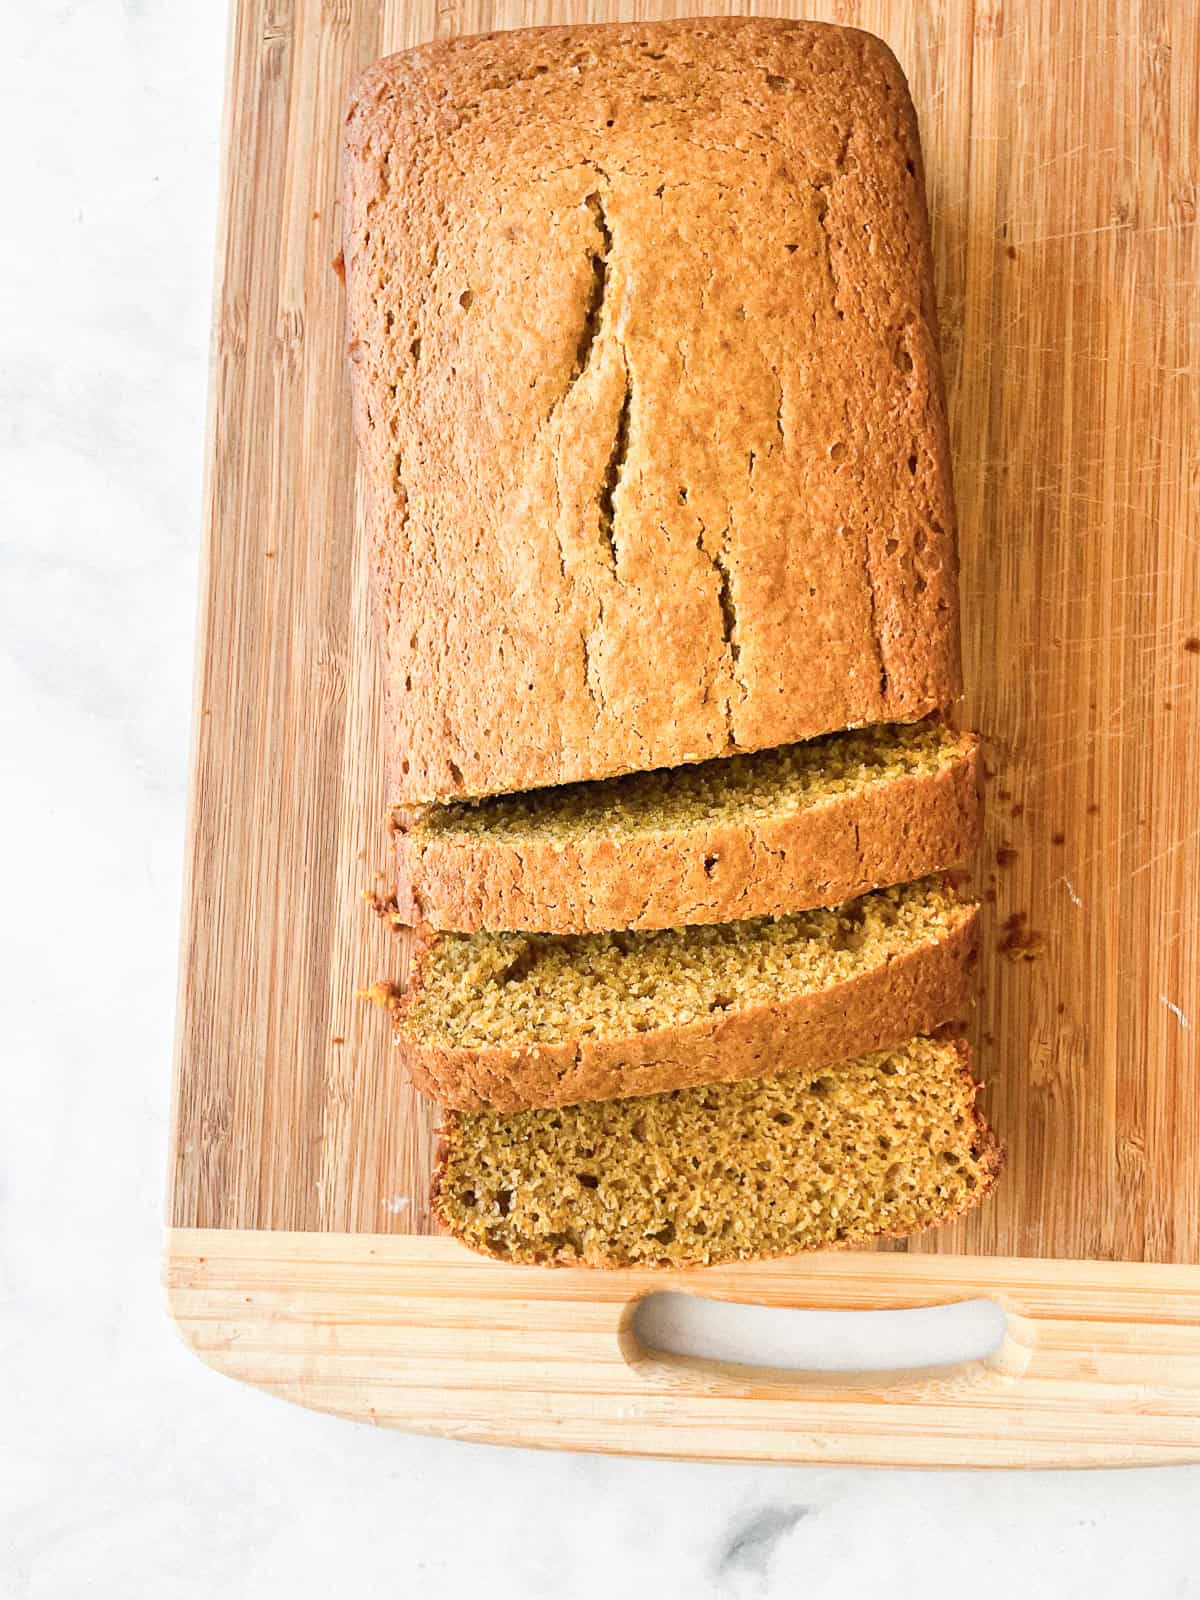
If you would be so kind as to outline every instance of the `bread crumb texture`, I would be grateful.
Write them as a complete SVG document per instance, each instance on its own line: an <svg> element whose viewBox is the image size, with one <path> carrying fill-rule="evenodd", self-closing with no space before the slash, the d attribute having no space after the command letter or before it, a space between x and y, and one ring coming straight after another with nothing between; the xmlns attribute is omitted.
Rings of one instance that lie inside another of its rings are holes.
<svg viewBox="0 0 1200 1600"><path fill-rule="evenodd" d="M923 1038L830 1069L550 1110L445 1114L434 1207L441 1224L472 1248L517 1263L676 1267L767 1257L912 1233L948 1219L976 1204L992 1187L1003 1153L979 1112L964 1043Z"/></svg>
<svg viewBox="0 0 1200 1600"><path fill-rule="evenodd" d="M525 930L567 933L719 922L838 904L870 890L947 869L965 860L979 843L978 739L928 721L828 735L810 742L685 767L394 814L398 921L452 930Z"/></svg>
<svg viewBox="0 0 1200 1600"><path fill-rule="evenodd" d="M962 903L949 885L935 879L874 892L834 909L648 932L554 936L510 933L444 934L431 938L418 959L415 983L397 1012L399 1034L422 1045L474 1049L606 1039L684 1027L702 1019L782 1002L831 987L942 939L974 918L974 907Z"/></svg>
<svg viewBox="0 0 1200 1600"><path fill-rule="evenodd" d="M611 839L620 835L646 837L721 824L749 827L908 777L927 777L944 770L975 744L973 736L956 733L936 720L908 726L876 727L840 733L776 749L708 761L694 766L627 775L598 782L573 784L520 794L427 808L410 828L419 843L435 840L466 847L481 840L531 846L539 843Z"/></svg>
<svg viewBox="0 0 1200 1600"><path fill-rule="evenodd" d="M884 44L856 30L772 19L713 19L525 31L437 43L378 63L358 82L346 117L343 167L349 351L397 801L410 805L605 777L793 743L839 728L919 720L959 694L954 522L917 124L902 73Z"/></svg>

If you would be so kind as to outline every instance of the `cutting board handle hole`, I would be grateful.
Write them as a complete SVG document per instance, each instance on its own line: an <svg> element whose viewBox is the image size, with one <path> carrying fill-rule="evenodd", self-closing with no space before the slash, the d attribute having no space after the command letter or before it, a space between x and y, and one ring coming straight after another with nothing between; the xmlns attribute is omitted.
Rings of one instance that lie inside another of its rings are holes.
<svg viewBox="0 0 1200 1600"><path fill-rule="evenodd" d="M951 1369L1006 1370L1014 1343L1007 1313L995 1300L980 1298L916 1308L877 1310L826 1310L758 1305L706 1298L697 1294L666 1291L649 1294L632 1307L623 1332L623 1349L631 1365L750 1372L757 1382L831 1381L832 1375L856 1375L874 1383L924 1377Z"/></svg>

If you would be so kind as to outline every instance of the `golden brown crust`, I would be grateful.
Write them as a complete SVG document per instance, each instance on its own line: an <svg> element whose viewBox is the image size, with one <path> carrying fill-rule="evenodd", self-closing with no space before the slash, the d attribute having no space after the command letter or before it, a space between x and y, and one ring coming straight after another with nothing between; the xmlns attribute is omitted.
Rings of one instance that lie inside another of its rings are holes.
<svg viewBox="0 0 1200 1600"><path fill-rule="evenodd" d="M404 1034L405 1010L420 988L428 935L417 947L410 990L396 1009L397 1048L417 1087L449 1108L513 1110L653 1094L676 1088L772 1075L847 1060L965 1017L973 1001L973 973L978 951L978 911L972 906L943 938L920 946L848 980L785 1002L718 1013L690 1025L613 1037L588 1037L533 1047L453 1048L425 1044Z"/></svg>
<svg viewBox="0 0 1200 1600"><path fill-rule="evenodd" d="M838 728L918 720L960 693L954 519L917 125L902 73L884 44L859 31L775 19L713 19L526 31L439 43L378 63L357 84L346 119L343 166L349 347L397 800L407 804L533 788L788 744Z"/></svg>
<svg viewBox="0 0 1200 1600"><path fill-rule="evenodd" d="M966 735L960 757L936 773L906 776L784 815L763 817L751 826L708 824L654 834L624 833L552 841L446 837L416 831L396 834L397 912L402 921L455 931L522 930L568 933L614 929L650 929L729 921L839 904L881 886L903 882L958 865L973 853L979 841L978 740Z"/></svg>
<svg viewBox="0 0 1200 1600"><path fill-rule="evenodd" d="M909 1238L941 1226L974 1209L990 1195L1007 1160L1007 1151L986 1119L978 1100L983 1088L974 1078L969 1044L962 1037L945 1038L953 1044L961 1062L958 1069L974 1131L972 1141L983 1179L968 1199L915 1227L885 1227L857 1232L821 1243L820 1249L844 1249L889 1239ZM504 1262L513 1258L499 1247L499 1234L472 1232L455 1226L453 1214L442 1203L442 1192L458 1130L457 1113L450 1110L439 1124L431 1191L432 1215L444 1232L453 1235L477 1253ZM586 1265L601 1270L698 1270L718 1263L711 1260L681 1262L664 1259L639 1259L636 1263L616 1251L597 1255L593 1248ZM535 1264L549 1267L578 1266L585 1264L571 1250L562 1249ZM764 1248L737 1259L778 1260L810 1246L789 1248ZM946 1037L945 1028L938 1033Z"/></svg>

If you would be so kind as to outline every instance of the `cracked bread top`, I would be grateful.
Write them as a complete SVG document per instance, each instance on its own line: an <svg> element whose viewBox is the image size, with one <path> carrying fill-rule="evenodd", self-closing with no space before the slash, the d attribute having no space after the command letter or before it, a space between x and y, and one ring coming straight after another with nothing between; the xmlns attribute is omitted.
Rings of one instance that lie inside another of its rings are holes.
<svg viewBox="0 0 1200 1600"><path fill-rule="evenodd" d="M435 44L376 63L356 85L345 124L344 245L355 422L365 480L374 610L384 660L392 799L411 805L598 778L795 742L838 728L921 719L959 694L956 562L945 421L917 126L903 75L886 46L868 34L814 23L715 19L523 31Z"/></svg>

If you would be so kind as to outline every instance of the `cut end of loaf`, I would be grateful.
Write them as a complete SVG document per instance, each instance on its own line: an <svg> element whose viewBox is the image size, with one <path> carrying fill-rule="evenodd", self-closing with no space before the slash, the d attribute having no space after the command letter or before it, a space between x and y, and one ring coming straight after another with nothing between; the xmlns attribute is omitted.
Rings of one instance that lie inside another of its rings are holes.
<svg viewBox="0 0 1200 1600"><path fill-rule="evenodd" d="M948 1220L978 1203L992 1188L1004 1154L978 1109L967 1049L961 1041L921 1038L834 1068L588 1105L512 1113L448 1113L443 1125L435 1194L435 1212L444 1227L473 1249L514 1263L630 1267L682 1267L769 1257L907 1235Z"/></svg>

